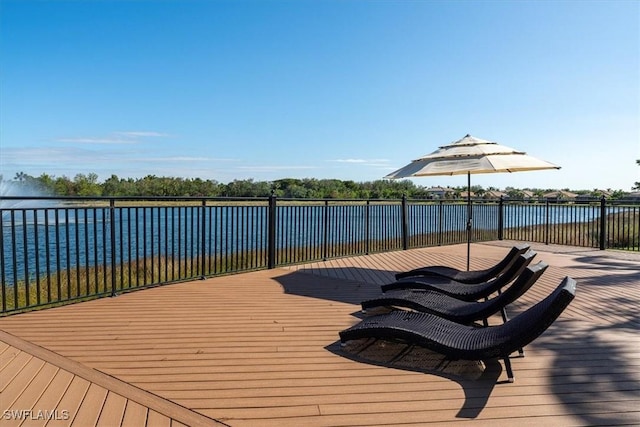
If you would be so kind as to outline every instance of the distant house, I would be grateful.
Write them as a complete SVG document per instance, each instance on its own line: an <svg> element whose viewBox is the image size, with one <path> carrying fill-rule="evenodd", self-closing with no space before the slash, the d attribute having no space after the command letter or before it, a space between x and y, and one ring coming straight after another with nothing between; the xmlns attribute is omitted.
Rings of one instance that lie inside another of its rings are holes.
<svg viewBox="0 0 640 427"><path fill-rule="evenodd" d="M580 194L575 197L576 204L577 203L586 203L592 201L598 200L599 198L600 197L594 195L591 193L587 194Z"/></svg>
<svg viewBox="0 0 640 427"><path fill-rule="evenodd" d="M609 198L612 196L612 192L605 190L599 190L597 189L587 194L583 194L577 195L575 199L577 203L578 202L584 202L598 200L602 197Z"/></svg>
<svg viewBox="0 0 640 427"><path fill-rule="evenodd" d="M426 188L426 192L430 195L428 196L435 199L441 199L446 198L453 194L454 190L449 187L431 187L427 189Z"/></svg>
<svg viewBox="0 0 640 427"><path fill-rule="evenodd" d="M569 191L559 190L560 191L555 191L544 194L543 198L551 202L566 201L574 201L578 195Z"/></svg>
<svg viewBox="0 0 640 427"><path fill-rule="evenodd" d="M523 190L521 191L523 199L532 199L536 196L535 195L532 191L527 190Z"/></svg>
<svg viewBox="0 0 640 427"><path fill-rule="evenodd" d="M502 198L500 197L507 198L508 197L507 193L502 192L497 190L489 190L491 191L486 191L483 196L483 198L488 199L497 199Z"/></svg>
<svg viewBox="0 0 640 427"><path fill-rule="evenodd" d="M633 201L635 202L640 201L640 191L636 192L634 192L626 193L623 198L624 200Z"/></svg>

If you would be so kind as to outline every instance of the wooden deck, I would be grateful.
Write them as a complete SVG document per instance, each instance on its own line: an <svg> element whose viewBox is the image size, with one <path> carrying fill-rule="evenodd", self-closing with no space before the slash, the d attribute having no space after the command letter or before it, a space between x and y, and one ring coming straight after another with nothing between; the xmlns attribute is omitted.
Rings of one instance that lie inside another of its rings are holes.
<svg viewBox="0 0 640 427"><path fill-rule="evenodd" d="M341 349L337 333L360 320L359 301L379 294L379 284L391 281L393 273L426 264L465 265L466 246L458 245L355 257L166 286L93 301L0 319L0 426L10 426L264 426L350 426L450 424L484 426L521 424L541 426L600 425L640 425L640 254L540 245L537 258L551 265L536 285L510 309L511 316L547 295L567 274L579 281L576 299L553 326L526 349L526 357L512 359L516 383L505 383L506 375L500 362L448 362L433 353L388 342L354 343ZM500 259L514 242L493 242L472 245L472 269L488 266Z"/></svg>

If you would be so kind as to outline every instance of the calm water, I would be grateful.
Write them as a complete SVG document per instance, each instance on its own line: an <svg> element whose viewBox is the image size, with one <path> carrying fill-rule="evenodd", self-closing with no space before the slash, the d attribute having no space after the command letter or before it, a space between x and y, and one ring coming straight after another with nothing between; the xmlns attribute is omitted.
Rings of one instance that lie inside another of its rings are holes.
<svg viewBox="0 0 640 427"><path fill-rule="evenodd" d="M167 255L183 259L206 254L227 254L250 251L266 251L268 243L268 208L263 206L206 207L205 215L200 207L121 208L114 209L113 231L109 208L46 208L3 210L0 247L3 253L0 268L3 282L8 283L24 279L25 274L33 278L38 270L43 273L66 269L80 265L89 266L124 262L150 256ZM323 206L283 206L277 208L276 235L276 247L307 247L374 240L401 239L401 207L396 205L347 205L331 206L326 210ZM504 205L504 228L551 223L585 222L597 219L600 213L599 207L573 205L568 206L522 205L514 206ZM467 212L466 205L409 205L410 235L465 230ZM487 204L474 206L474 229L498 230L498 205ZM608 208L608 213L618 212L622 208Z"/></svg>

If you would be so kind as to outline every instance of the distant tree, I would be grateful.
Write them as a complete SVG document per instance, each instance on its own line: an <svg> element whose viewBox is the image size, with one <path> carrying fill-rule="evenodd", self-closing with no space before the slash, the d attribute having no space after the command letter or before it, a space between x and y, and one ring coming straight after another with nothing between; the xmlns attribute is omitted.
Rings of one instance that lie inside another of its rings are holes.
<svg viewBox="0 0 640 427"><path fill-rule="evenodd" d="M103 195L108 196L124 196L128 194L123 194L121 187L121 182L117 175L113 174L102 184L102 189Z"/></svg>
<svg viewBox="0 0 640 427"><path fill-rule="evenodd" d="M102 187L98 183L98 175L94 173L90 173L86 175L82 174L78 174L74 177L75 191L75 195L82 196L102 196Z"/></svg>
<svg viewBox="0 0 640 427"><path fill-rule="evenodd" d="M62 196L71 196L76 195L75 185L70 179L65 176L55 178L54 185L54 191L55 195Z"/></svg>
<svg viewBox="0 0 640 427"><path fill-rule="evenodd" d="M603 195L604 194L602 190L596 189L591 190L593 191L576 191L576 194L587 195L593 198L601 198Z"/></svg>
<svg viewBox="0 0 640 427"><path fill-rule="evenodd" d="M536 196L537 198L541 198L543 197L545 193L549 192L548 190L538 189L533 189L532 191L535 197Z"/></svg>
<svg viewBox="0 0 640 427"><path fill-rule="evenodd" d="M270 195L271 189L271 185L265 182L255 183L253 179L249 179L245 180L235 180L223 186L221 194L227 197L266 197Z"/></svg>
<svg viewBox="0 0 640 427"><path fill-rule="evenodd" d="M278 179L272 182L249 179L237 180L224 184L213 180L189 179L174 177L159 177L155 175L148 175L142 178L120 178L113 174L102 183L98 182L98 176L94 173L76 175L73 180L65 176L55 177L44 173L36 178L19 171L13 180L14 186L45 194L64 196L102 196L122 197L126 196L213 197L268 197L272 191L280 198L313 199L331 198L338 199L398 199L405 195L409 198L424 199L433 197L426 187L415 185L411 180L380 180L361 182L350 180L303 178L305 179L289 178ZM448 189L444 197L448 199L461 197L467 190L466 186ZM523 190L507 187L504 191L512 198L524 198ZM539 198L544 194L558 189L536 189L524 188ZM480 186L476 185L471 187L471 192L480 197L487 192ZM579 194L593 194L588 190L572 190ZM640 182L636 182L634 189L640 190ZM498 189L489 186L487 191ZM640 159L635 162L640 166ZM572 191L566 187L564 191Z"/></svg>
<svg viewBox="0 0 640 427"><path fill-rule="evenodd" d="M219 196L220 192L219 186L218 182L211 180L203 180L199 178L185 180L183 184L184 186L183 194L192 196L209 197L214 197Z"/></svg>
<svg viewBox="0 0 640 427"><path fill-rule="evenodd" d="M610 198L611 199L617 200L618 199L623 199L628 194L624 191L620 190L616 190L611 193Z"/></svg>
<svg viewBox="0 0 640 427"><path fill-rule="evenodd" d="M508 197L514 199L520 199L524 198L525 193L521 190L512 187L508 187L505 189Z"/></svg>
<svg viewBox="0 0 640 427"><path fill-rule="evenodd" d="M43 172L38 178L35 178L36 186L37 190L42 193L46 195L50 195L54 193L55 183L54 177L49 175Z"/></svg>
<svg viewBox="0 0 640 427"><path fill-rule="evenodd" d="M640 190L640 181L634 183L634 188L633 186L632 190ZM636 164L640 166L640 159L638 159L637 161L636 159Z"/></svg>

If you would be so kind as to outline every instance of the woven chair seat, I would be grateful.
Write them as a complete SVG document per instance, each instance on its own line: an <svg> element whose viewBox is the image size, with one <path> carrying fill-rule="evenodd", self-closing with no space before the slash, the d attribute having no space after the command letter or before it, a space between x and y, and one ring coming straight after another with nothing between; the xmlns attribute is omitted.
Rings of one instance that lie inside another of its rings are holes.
<svg viewBox="0 0 640 427"><path fill-rule="evenodd" d="M377 298L363 301L361 304L364 311L379 307L396 307L431 313L458 323L469 324L480 320L484 320L496 313L503 310L510 304L526 292L538 279L548 267L546 263L540 262L533 266L528 266L515 281L496 297L483 301L475 302L462 300L435 290L421 290L407 289L390 291ZM502 311L505 319L506 319L506 312Z"/></svg>
<svg viewBox="0 0 640 427"><path fill-rule="evenodd" d="M389 313L366 318L359 323L339 333L342 344L349 340L371 338L402 341L411 344L421 346L444 355L453 360L483 360L502 358L505 364L509 381L513 383L514 377L509 358L510 354L527 345L537 338L555 321L575 297L576 281L566 276L558 287L547 297L519 315L501 325L482 327L460 324L429 313L402 311L393 311Z"/></svg>
<svg viewBox="0 0 640 427"><path fill-rule="evenodd" d="M427 266L396 274L396 279L401 279L417 277L426 277L433 278L438 277L456 281L462 283L479 283L488 281L504 273L514 263L518 256L526 253L530 246L527 244L515 245L502 260L492 267L482 270L466 271L447 266Z"/></svg>
<svg viewBox="0 0 640 427"><path fill-rule="evenodd" d="M536 252L530 250L524 254L518 256L516 260L509 268L507 272L489 281L477 284L465 284L455 281L449 280L442 281L442 279L434 280L427 278L415 278L405 279L380 286L383 292L400 289L420 289L437 291L465 301L474 301L488 297L502 288L521 275L524 270L530 263L536 255Z"/></svg>

